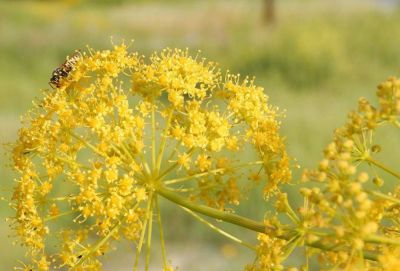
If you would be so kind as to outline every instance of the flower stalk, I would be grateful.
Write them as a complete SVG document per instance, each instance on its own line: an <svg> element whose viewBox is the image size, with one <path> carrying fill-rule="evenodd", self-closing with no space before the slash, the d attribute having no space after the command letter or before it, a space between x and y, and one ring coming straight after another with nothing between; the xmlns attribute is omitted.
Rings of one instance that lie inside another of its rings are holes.
<svg viewBox="0 0 400 271"><path fill-rule="evenodd" d="M165 198L179 205L192 211L197 212L210 217L226 222L257 232L261 233L265 233L268 228L268 231L273 231L274 229L267 226L264 223L253 220L234 214L228 213L211 208L207 206L196 204L187 199L180 196L174 192L163 186L159 185L156 189L156 193ZM328 246L320 242L306 242L306 246L326 251L335 251L336 249ZM377 261L378 257L376 253L368 251L363 251L364 258L373 261ZM365 241L380 242L387 243L387 238L380 238L377 236L372 236ZM286 240L290 240L292 238L289 229L286 234L280 235L279 237Z"/></svg>
<svg viewBox="0 0 400 271"><path fill-rule="evenodd" d="M379 168L383 170L400 180L400 173L397 172L390 168L384 164L377 160L372 158L372 157L369 156L365 158L365 160L366 162L374 165Z"/></svg>

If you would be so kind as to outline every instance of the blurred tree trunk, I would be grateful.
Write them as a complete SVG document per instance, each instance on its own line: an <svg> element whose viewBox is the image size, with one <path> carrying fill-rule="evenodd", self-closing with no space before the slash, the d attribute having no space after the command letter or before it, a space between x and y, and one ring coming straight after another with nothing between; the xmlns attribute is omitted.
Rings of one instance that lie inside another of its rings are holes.
<svg viewBox="0 0 400 271"><path fill-rule="evenodd" d="M264 19L266 23L271 24L275 22L276 17L275 4L275 0L264 0Z"/></svg>

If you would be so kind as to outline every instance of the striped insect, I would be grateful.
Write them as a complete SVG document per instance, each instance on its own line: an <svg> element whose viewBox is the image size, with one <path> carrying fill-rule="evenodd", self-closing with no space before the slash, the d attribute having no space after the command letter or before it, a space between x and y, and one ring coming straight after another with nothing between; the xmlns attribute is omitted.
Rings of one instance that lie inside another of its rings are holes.
<svg viewBox="0 0 400 271"><path fill-rule="evenodd" d="M81 57L81 52L77 50L72 56L67 56L67 57L66 61L54 70L50 79L49 84L53 89L60 88L62 84L62 80L68 77L68 76L73 69L76 64Z"/></svg>

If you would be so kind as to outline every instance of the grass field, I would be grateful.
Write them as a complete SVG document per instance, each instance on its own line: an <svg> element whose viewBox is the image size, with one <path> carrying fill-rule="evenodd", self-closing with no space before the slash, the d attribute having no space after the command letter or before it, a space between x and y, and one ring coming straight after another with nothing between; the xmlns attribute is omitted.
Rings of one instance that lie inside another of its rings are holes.
<svg viewBox="0 0 400 271"><path fill-rule="evenodd" d="M359 96L373 97L376 85L390 75L398 75L400 65L400 11L386 1L320 1L314 0L296 1L292 0L280 1L277 7L277 19L274 25L266 25L262 19L262 2L257 0L153 1L119 1L113 4L106 1L97 4L93 1L4 1L0 2L0 142L5 143L14 141L19 127L19 116L29 109L34 98L40 96L40 89L45 89L51 73L72 50L85 48L87 44L98 49L110 47L110 35L116 43L122 39L128 42L133 39L132 49L147 55L153 51L168 47L189 47L195 55L199 48L204 57L219 62L221 67L245 75L255 75L257 84L264 86L272 103L286 110L286 118L283 122L282 133L286 136L290 154L295 157L303 168L314 166L320 157L323 147L328 143L334 128L345 122L346 112L355 107ZM210 233L201 225L197 225L183 213L175 212L172 206L166 205L165 212L173 217L174 224L166 234L172 245L170 259L184 270L241 270L245 262L251 262L252 258L242 248L232 249L230 243ZM1 270L10 270L21 253L5 236L10 234L5 223L0 223L0 231L4 236L0 250ZM8 158L2 149L0 175L2 194L8 196L12 183L12 174L8 164ZM261 200L244 202L241 208L255 218L261 219L266 204ZM120 264L127 264L117 269L105 270L127 270L134 253L125 246L127 253L122 253ZM397 137L389 132L382 137L399 148ZM6 202L1 202L0 209L2 219L11 213ZM114 260L110 256L106 261L109 267ZM294 173L294 178L298 178L301 170ZM210 267L202 266L204 262L210 263ZM221 265L224 260L230 264Z"/></svg>

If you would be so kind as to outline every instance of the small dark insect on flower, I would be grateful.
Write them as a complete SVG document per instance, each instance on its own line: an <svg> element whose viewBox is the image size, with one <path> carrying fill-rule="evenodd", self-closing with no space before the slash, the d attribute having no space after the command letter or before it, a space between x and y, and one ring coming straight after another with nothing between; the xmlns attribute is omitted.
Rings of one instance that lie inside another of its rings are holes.
<svg viewBox="0 0 400 271"><path fill-rule="evenodd" d="M49 85L54 89L59 88L61 85L61 80L66 78L73 69L75 65L81 57L82 56L80 51L76 50L72 56L67 56L67 58L65 62L55 69L52 73L52 77L50 78Z"/></svg>

